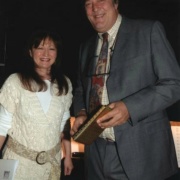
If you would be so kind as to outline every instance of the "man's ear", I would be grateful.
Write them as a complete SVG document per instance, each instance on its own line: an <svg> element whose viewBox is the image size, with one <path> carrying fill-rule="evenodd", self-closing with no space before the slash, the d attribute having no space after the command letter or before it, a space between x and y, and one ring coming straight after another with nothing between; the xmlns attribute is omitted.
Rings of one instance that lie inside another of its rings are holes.
<svg viewBox="0 0 180 180"><path fill-rule="evenodd" d="M33 51L29 50L29 54L32 58L32 52Z"/></svg>
<svg viewBox="0 0 180 180"><path fill-rule="evenodd" d="M113 3L116 9L118 9L119 1L117 0L113 0L114 3Z"/></svg>

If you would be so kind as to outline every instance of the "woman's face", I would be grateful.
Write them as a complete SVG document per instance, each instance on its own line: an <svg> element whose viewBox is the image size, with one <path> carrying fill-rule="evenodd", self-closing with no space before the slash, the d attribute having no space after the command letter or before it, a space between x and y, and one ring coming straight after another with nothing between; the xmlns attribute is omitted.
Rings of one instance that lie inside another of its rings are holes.
<svg viewBox="0 0 180 180"><path fill-rule="evenodd" d="M30 51L30 55L32 58L35 64L35 68L40 69L50 70L52 65L55 61L57 56L57 49L54 43L51 39L47 38L44 41L43 39L37 48L35 48L33 47Z"/></svg>

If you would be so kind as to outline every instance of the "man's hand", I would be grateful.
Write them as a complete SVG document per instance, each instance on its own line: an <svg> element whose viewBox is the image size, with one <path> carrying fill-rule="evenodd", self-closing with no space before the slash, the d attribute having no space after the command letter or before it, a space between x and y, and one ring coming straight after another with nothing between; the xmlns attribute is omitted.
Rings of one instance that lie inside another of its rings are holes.
<svg viewBox="0 0 180 180"><path fill-rule="evenodd" d="M112 110L97 120L98 125L102 128L107 128L112 127L123 124L128 120L130 116L127 108L125 104L121 101L118 102L112 103L108 106L113 109Z"/></svg>
<svg viewBox="0 0 180 180"><path fill-rule="evenodd" d="M87 118L87 116L85 115L81 115L77 117L76 117L72 128L70 132L71 136L75 134L73 133L75 133L79 130L78 129L84 122Z"/></svg>

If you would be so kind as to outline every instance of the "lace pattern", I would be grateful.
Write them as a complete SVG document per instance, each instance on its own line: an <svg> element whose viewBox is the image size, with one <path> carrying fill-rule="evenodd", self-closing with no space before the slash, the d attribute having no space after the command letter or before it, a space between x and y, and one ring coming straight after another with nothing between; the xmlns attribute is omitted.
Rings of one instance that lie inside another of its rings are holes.
<svg viewBox="0 0 180 180"><path fill-rule="evenodd" d="M28 91L22 88L21 84L17 75L18 74L12 74L6 81L1 90L0 97L0 102L7 110L13 114L13 117L11 127L8 131L8 133L11 137L16 139L20 143L29 148L38 151L46 151L50 149L56 145L59 141L60 135L60 127L64 112L68 111L72 102L72 87L70 82L68 78L67 78L69 86L69 91L67 95L57 96L56 95L57 90L55 85L53 85L53 94L48 111L44 113L36 93ZM15 179L19 180L24 179L31 180L37 180L41 179L45 180L48 179L48 174L50 171L51 166L48 162L44 165L39 165L35 162L29 160L19 156L14 153L9 149L7 149L4 154L3 158L7 159L19 159L20 161ZM61 160L60 153L57 156L57 160L60 161Z"/></svg>

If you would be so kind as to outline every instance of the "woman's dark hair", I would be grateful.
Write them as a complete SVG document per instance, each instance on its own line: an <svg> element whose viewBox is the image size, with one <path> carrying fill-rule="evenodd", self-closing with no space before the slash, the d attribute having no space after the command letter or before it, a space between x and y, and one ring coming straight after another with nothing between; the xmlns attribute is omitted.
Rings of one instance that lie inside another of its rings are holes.
<svg viewBox="0 0 180 180"><path fill-rule="evenodd" d="M59 91L58 95L62 95L63 93L67 94L68 90L68 84L66 79L63 73L61 65L62 57L62 41L60 37L56 32L48 30L38 30L32 34L27 43L27 47L25 51L25 56L23 64L23 66L20 71L19 76L23 85L27 90L32 91L43 91L47 89L47 85L46 84L41 78L35 70L35 65L33 60L31 56L30 57L30 52L33 48L37 48L41 42L48 38L53 41L57 49L57 57L54 64L52 65L50 73L51 77L51 82L56 83L57 83ZM33 87L34 82L38 88L39 89L34 90L34 85Z"/></svg>

